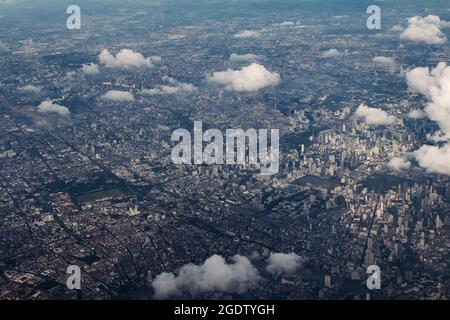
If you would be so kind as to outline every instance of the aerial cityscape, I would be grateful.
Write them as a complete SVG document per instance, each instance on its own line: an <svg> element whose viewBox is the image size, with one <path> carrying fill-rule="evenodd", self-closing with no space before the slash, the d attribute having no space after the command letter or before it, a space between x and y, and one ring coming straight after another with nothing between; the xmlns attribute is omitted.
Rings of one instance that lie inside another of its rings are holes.
<svg viewBox="0 0 450 320"><path fill-rule="evenodd" d="M448 300L450 296L450 17L450 1L387 0L383 1L339 0L0 0L0 300L223 299L338 300Z"/></svg>

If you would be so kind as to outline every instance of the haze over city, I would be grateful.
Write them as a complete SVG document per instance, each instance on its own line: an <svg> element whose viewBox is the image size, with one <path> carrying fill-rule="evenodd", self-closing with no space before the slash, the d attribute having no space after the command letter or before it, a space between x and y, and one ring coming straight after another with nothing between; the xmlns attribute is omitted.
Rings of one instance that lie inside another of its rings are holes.
<svg viewBox="0 0 450 320"><path fill-rule="evenodd" d="M449 299L450 195L450 7L449 1L281 0L129 0L0 0L0 300L148 299L353 300L379 299L398 300L445 300ZM378 276L371 286L370 276Z"/></svg>

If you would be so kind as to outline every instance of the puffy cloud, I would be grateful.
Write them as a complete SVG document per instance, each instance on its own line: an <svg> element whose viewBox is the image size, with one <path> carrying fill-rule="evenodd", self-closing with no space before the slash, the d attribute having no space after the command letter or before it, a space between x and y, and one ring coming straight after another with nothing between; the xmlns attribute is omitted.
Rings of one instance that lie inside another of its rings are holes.
<svg viewBox="0 0 450 320"><path fill-rule="evenodd" d="M232 55L231 53L230 60L232 62L253 62L259 60L260 57L254 54L252 54L250 53L241 55L233 53Z"/></svg>
<svg viewBox="0 0 450 320"><path fill-rule="evenodd" d="M283 253L271 253L268 260L268 264L265 269L270 273L275 275L290 274L294 273L301 267L303 262L303 258L294 253L285 254Z"/></svg>
<svg viewBox="0 0 450 320"><path fill-rule="evenodd" d="M431 70L428 68L416 68L406 73L406 78L409 89L414 92L424 95L429 101L424 110L428 117L433 121L437 122L441 129L447 136L450 140L450 67L445 63L439 63L437 67Z"/></svg>
<svg viewBox="0 0 450 320"><path fill-rule="evenodd" d="M41 88L34 85L26 85L24 86L19 88L19 90L24 92L29 93L37 94L41 92Z"/></svg>
<svg viewBox="0 0 450 320"><path fill-rule="evenodd" d="M407 81L408 87L411 91L415 93L419 93L424 95L428 98L430 98L430 88L436 83L435 79L431 74L430 69L425 67L419 67L406 72L405 76Z"/></svg>
<svg viewBox="0 0 450 320"><path fill-rule="evenodd" d="M371 108L362 104L357 108L356 115L359 118L363 118L366 123L370 126L376 126L389 125L393 124L396 118L393 116L387 114L384 110L376 108Z"/></svg>
<svg viewBox="0 0 450 320"><path fill-rule="evenodd" d="M162 80L168 81L170 85L161 85L151 89L145 89L140 92L144 95L166 95L184 93L191 93L197 90L196 89L192 84L184 83L180 82L173 78L166 76Z"/></svg>
<svg viewBox="0 0 450 320"><path fill-rule="evenodd" d="M252 264L245 256L236 255L230 259L232 263L227 263L225 259L218 255L214 255L209 258L201 265L187 264L180 269L177 275L170 273L163 273L157 276L152 283L156 299L164 299L179 296L185 294L189 294L193 296L204 293L213 292L236 293L241 294L255 287L260 279L257 269Z"/></svg>
<svg viewBox="0 0 450 320"><path fill-rule="evenodd" d="M408 113L408 117L412 119L421 119L426 117L426 113L421 110L416 110L418 109L414 110L413 110Z"/></svg>
<svg viewBox="0 0 450 320"><path fill-rule="evenodd" d="M99 66L96 64L92 63L90 64L86 64L82 65L82 72L86 75L92 75L99 74L100 72Z"/></svg>
<svg viewBox="0 0 450 320"><path fill-rule="evenodd" d="M411 162L406 160L406 159L398 157L395 157L389 161L388 166L390 168L393 170L398 171L408 169L411 167Z"/></svg>
<svg viewBox="0 0 450 320"><path fill-rule="evenodd" d="M422 94L428 99L428 103L424 110L425 113L430 119L438 124L441 130L431 138L436 141L448 141L445 145L439 146L424 145L412 154L421 167L426 169L429 173L436 173L450 175L450 80L450 67L445 63L439 63L436 68L431 70L428 68L416 68L406 73L406 77L409 89L414 92Z"/></svg>
<svg viewBox="0 0 450 320"><path fill-rule="evenodd" d="M269 71L262 65L255 63L252 64L239 70L234 70L228 69L227 71L219 72L215 72L207 78L213 82L224 86L226 89L241 92L255 92L266 87L278 85L281 80L279 73Z"/></svg>
<svg viewBox="0 0 450 320"><path fill-rule="evenodd" d="M47 101L44 101L38 106L37 111L41 113L52 114L56 114L64 116L69 115L70 113L69 109L66 107L56 104L49 100L45 100Z"/></svg>
<svg viewBox="0 0 450 320"><path fill-rule="evenodd" d="M425 145L413 152L413 155L421 167L426 169L427 172L441 174L450 175L450 142L441 147L428 145Z"/></svg>
<svg viewBox="0 0 450 320"><path fill-rule="evenodd" d="M401 32L405 30L405 28L403 26L399 25L394 25L390 30L390 31L395 32Z"/></svg>
<svg viewBox="0 0 450 320"><path fill-rule="evenodd" d="M112 55L108 50L104 50L100 53L99 58L101 64L107 68L127 70L134 70L141 69L150 68L154 67L154 63L158 62L162 59L156 56L145 58L142 54L129 49L122 49L116 56Z"/></svg>
<svg viewBox="0 0 450 320"><path fill-rule="evenodd" d="M132 102L134 101L134 97L132 93L127 91L111 90L106 93L106 94L102 96L102 99L110 101L119 102Z"/></svg>
<svg viewBox="0 0 450 320"><path fill-rule="evenodd" d="M442 27L449 27L448 23L440 20L438 16L430 15L426 17L421 17L419 16L413 17L408 20L408 26L400 35L400 39L418 43L435 44L443 44L447 42L447 38L446 37L441 30Z"/></svg>
<svg viewBox="0 0 450 320"><path fill-rule="evenodd" d="M320 54L320 57L325 58L331 58L336 57L341 55L341 53L336 49L330 49L326 51L325 51Z"/></svg>
<svg viewBox="0 0 450 320"><path fill-rule="evenodd" d="M380 66L387 67L389 68L390 72L394 72L396 68L397 65L394 59L390 57L381 56L377 56L372 59L372 60L374 63Z"/></svg>
<svg viewBox="0 0 450 320"><path fill-rule="evenodd" d="M261 34L259 31L253 30L243 30L234 35L235 38L258 38L262 35Z"/></svg>

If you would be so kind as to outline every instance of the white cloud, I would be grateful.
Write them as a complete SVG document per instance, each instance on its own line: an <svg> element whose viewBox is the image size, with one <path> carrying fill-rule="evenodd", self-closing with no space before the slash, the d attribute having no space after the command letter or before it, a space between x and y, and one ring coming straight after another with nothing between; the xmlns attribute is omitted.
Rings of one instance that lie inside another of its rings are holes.
<svg viewBox="0 0 450 320"><path fill-rule="evenodd" d="M266 87L278 85L281 80L279 73L269 71L262 65L253 62L252 64L239 70L234 70L228 69L227 71L219 72L214 72L211 76L207 76L210 81L223 86L228 90L232 90L240 92L255 92Z"/></svg>
<svg viewBox="0 0 450 320"><path fill-rule="evenodd" d="M100 72L99 66L96 64L92 63L90 64L86 64L82 65L82 72L86 75L92 75L99 74Z"/></svg>
<svg viewBox="0 0 450 320"><path fill-rule="evenodd" d="M398 157L395 157L389 161L388 166L390 168L393 170L398 171L408 169L411 167L411 162L406 160L406 159Z"/></svg>
<svg viewBox="0 0 450 320"><path fill-rule="evenodd" d="M249 38L258 38L262 35L261 34L259 31L253 30L243 30L234 35L235 38L244 38L242 39Z"/></svg>
<svg viewBox="0 0 450 320"><path fill-rule="evenodd" d="M227 263L224 258L218 255L214 255L209 258L201 265L187 264L180 269L177 275L170 273L163 273L157 276L152 284L155 294L155 299L164 299L179 296L185 294L189 294L193 296L204 293L212 292L235 293L242 294L250 289L255 288L260 278L257 270L245 256L236 255L230 259L232 263Z"/></svg>
<svg viewBox="0 0 450 320"><path fill-rule="evenodd" d="M405 30L405 28L403 26L399 25L394 25L390 30L390 31L395 32L401 32Z"/></svg>
<svg viewBox="0 0 450 320"><path fill-rule="evenodd" d="M375 126L390 125L394 123L395 119L395 117L387 114L384 110L376 108L371 108L362 104L357 108L356 115L359 118L363 118L366 123L370 126Z"/></svg>
<svg viewBox="0 0 450 320"><path fill-rule="evenodd" d="M24 86L19 88L19 90L25 92L30 93L37 94L41 92L41 88L34 85L26 85Z"/></svg>
<svg viewBox="0 0 450 320"><path fill-rule="evenodd" d="M417 109L410 111L408 114L408 118L415 119L422 119L426 117L426 113L421 110L418 110Z"/></svg>
<svg viewBox="0 0 450 320"><path fill-rule="evenodd" d="M150 68L154 67L154 63L158 62L162 59L156 56L145 58L142 54L129 49L122 49L116 56L112 55L108 50L103 50L99 55L99 59L101 64L107 68L127 70L136 70L141 69Z"/></svg>
<svg viewBox="0 0 450 320"><path fill-rule="evenodd" d="M241 55L233 53L232 55L231 53L230 60L232 62L253 62L259 60L260 57L254 54L249 53L247 54L243 54Z"/></svg>
<svg viewBox="0 0 450 320"><path fill-rule="evenodd" d="M450 67L445 63L439 63L435 69L423 68L416 68L406 73L406 77L409 89L414 92L422 94L428 99L428 103L424 110L429 119L436 122L439 126L441 130L431 137L431 140L438 141L447 141L447 143L441 147L437 146L424 145L412 154L421 167L426 169L429 173L436 173L450 175L450 79Z"/></svg>
<svg viewBox="0 0 450 320"><path fill-rule="evenodd" d="M132 93L127 91L111 90L106 93L106 94L102 96L102 99L110 101L121 102L132 102L134 101L134 97Z"/></svg>
<svg viewBox="0 0 450 320"><path fill-rule="evenodd" d="M66 107L56 104L49 100L45 100L47 101L44 101L38 106L37 111L41 113L52 114L56 114L64 116L69 115L70 113L69 109Z"/></svg>
<svg viewBox="0 0 450 320"><path fill-rule="evenodd" d="M425 145L413 152L413 155L421 167L426 169L427 172L448 175L450 175L450 142L441 147L428 145Z"/></svg>
<svg viewBox="0 0 450 320"><path fill-rule="evenodd" d="M441 30L441 28L449 26L447 22L441 21L439 17L434 15L430 15L426 17L421 17L419 16L413 17L408 20L408 27L401 33L400 37L401 39L418 43L435 44L443 44L447 42L447 38L446 37Z"/></svg>
<svg viewBox="0 0 450 320"><path fill-rule="evenodd" d="M274 23L273 26L278 27L286 27L293 26L297 25L293 22L289 21L283 21L285 22L278 23Z"/></svg>
<svg viewBox="0 0 450 320"><path fill-rule="evenodd" d="M295 273L302 265L303 258L294 253L285 254L283 253L271 253L268 260L268 264L266 268L267 271L272 274L278 275Z"/></svg>
<svg viewBox="0 0 450 320"><path fill-rule="evenodd" d="M320 54L320 57L325 58L331 58L336 57L341 55L341 53L336 49L330 49L326 51L325 51Z"/></svg>
<svg viewBox="0 0 450 320"><path fill-rule="evenodd" d="M448 140L448 138L444 132L440 130L439 130L431 134L427 134L426 136L428 141L436 143L440 142L444 142Z"/></svg>
<svg viewBox="0 0 450 320"><path fill-rule="evenodd" d="M173 78L164 75L163 80L167 81L170 85L160 85L154 88L150 89L145 89L141 91L141 94L146 95L166 95L184 93L191 93L195 91L196 91L196 87L191 84L185 83L180 82Z"/></svg>
<svg viewBox="0 0 450 320"><path fill-rule="evenodd" d="M377 56L372 59L372 61L379 66L388 67L390 72L394 72L396 68L397 65L394 59L390 57L381 56Z"/></svg>
<svg viewBox="0 0 450 320"><path fill-rule="evenodd" d="M406 78L409 89L414 92L424 95L429 101L424 110L428 117L433 121L437 122L442 131L446 134L448 139L450 139L450 67L445 63L439 63L437 67L431 70L428 68L416 68L406 73Z"/></svg>

